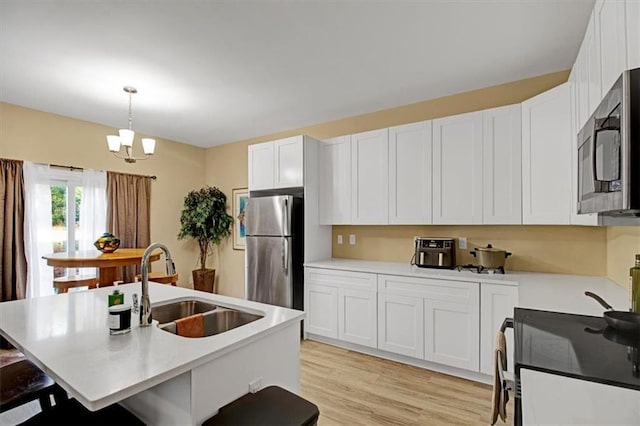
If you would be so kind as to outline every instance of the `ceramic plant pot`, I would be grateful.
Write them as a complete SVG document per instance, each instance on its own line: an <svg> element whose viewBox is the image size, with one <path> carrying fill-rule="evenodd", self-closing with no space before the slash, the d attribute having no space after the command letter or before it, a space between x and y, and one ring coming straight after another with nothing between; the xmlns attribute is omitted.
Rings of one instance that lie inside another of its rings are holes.
<svg viewBox="0 0 640 426"><path fill-rule="evenodd" d="M112 253L116 251L119 247L120 243L119 239L113 235L109 233L105 233L94 242L94 246L100 251L104 253Z"/></svg>

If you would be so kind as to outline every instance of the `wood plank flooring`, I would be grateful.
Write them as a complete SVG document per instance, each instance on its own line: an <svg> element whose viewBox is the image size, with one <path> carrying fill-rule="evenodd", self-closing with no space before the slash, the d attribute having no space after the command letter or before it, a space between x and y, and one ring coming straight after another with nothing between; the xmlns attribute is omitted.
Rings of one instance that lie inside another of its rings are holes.
<svg viewBox="0 0 640 426"><path fill-rule="evenodd" d="M316 404L320 410L319 426L364 424L371 425L490 425L491 405L491 387L486 385L375 357L312 341L301 341L301 395ZM512 424L512 402L510 402L508 423ZM498 420L498 425L505 424Z"/></svg>

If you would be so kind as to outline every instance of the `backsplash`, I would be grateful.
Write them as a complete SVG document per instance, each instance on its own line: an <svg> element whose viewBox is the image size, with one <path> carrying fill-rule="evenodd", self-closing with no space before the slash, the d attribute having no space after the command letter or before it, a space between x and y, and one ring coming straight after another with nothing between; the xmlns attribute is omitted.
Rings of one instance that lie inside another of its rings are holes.
<svg viewBox="0 0 640 426"><path fill-rule="evenodd" d="M514 253L506 260L505 269L510 270L600 276L607 276L607 227L559 226L489 226L485 225L469 226L333 226L332 257L409 263L414 253L413 237L456 237L456 264L478 263L475 258L468 253L476 247L483 247L490 243L495 247ZM458 237L467 237L467 249L459 249L458 244ZM356 245L349 245L349 234L356 235ZM337 244L337 234L343 235L343 244Z"/></svg>

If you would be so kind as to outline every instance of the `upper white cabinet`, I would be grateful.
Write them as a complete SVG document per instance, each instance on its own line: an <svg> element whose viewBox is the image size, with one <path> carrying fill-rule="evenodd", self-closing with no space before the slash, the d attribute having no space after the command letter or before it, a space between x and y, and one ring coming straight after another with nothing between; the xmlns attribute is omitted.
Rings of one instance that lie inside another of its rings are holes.
<svg viewBox="0 0 640 426"><path fill-rule="evenodd" d="M522 224L521 151L521 104L512 105L483 111L483 177L482 182L483 204L483 224Z"/></svg>
<svg viewBox="0 0 640 426"><path fill-rule="evenodd" d="M342 224L351 224L351 218L351 137L347 135L320 142L319 147L319 219L321 225Z"/></svg>
<svg viewBox="0 0 640 426"><path fill-rule="evenodd" d="M388 129L377 130L351 135L351 168L352 224L388 224L388 216Z"/></svg>
<svg viewBox="0 0 640 426"><path fill-rule="evenodd" d="M433 224L481 224L483 211L482 200L482 157L483 117L482 112L474 112L433 120Z"/></svg>
<svg viewBox="0 0 640 426"><path fill-rule="evenodd" d="M640 1L636 0L628 0L625 2L626 24L627 64L628 69L640 68Z"/></svg>
<svg viewBox="0 0 640 426"><path fill-rule="evenodd" d="M250 191L280 188L299 187L304 185L304 135L287 138L248 146L248 178Z"/></svg>
<svg viewBox="0 0 640 426"><path fill-rule="evenodd" d="M602 96L611 88L623 71L627 69L627 51L626 34L625 11L625 2L617 0L598 0L594 6L595 29L598 38L600 57L600 69ZM640 25L640 22L636 22L636 26Z"/></svg>
<svg viewBox="0 0 640 426"><path fill-rule="evenodd" d="M580 123L585 123L600 102L602 94L601 84L600 59L600 52L598 38L596 32L595 13L592 13L586 31L585 35L574 66L576 73L577 99L578 116Z"/></svg>
<svg viewBox="0 0 640 426"><path fill-rule="evenodd" d="M570 122L571 118L570 93L569 83L565 83L522 103L522 144L523 224L569 224L571 208L571 152L570 145L573 141Z"/></svg>
<svg viewBox="0 0 640 426"><path fill-rule="evenodd" d="M432 121L426 121L389 128L389 199L388 208L389 214L388 223L393 224L431 224L432 182Z"/></svg>

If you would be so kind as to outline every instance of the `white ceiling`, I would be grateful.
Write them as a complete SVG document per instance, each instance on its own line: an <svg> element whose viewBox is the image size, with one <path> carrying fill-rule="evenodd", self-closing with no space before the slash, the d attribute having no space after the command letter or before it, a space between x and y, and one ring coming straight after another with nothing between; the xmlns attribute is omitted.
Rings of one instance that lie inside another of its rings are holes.
<svg viewBox="0 0 640 426"><path fill-rule="evenodd" d="M218 1L173 0L145 1L0 0L0 100L11 103L119 128L126 127L128 98L121 87L132 84L140 92L133 98L133 130L203 147L241 140L570 68L575 60L594 0L338 1Z"/></svg>

